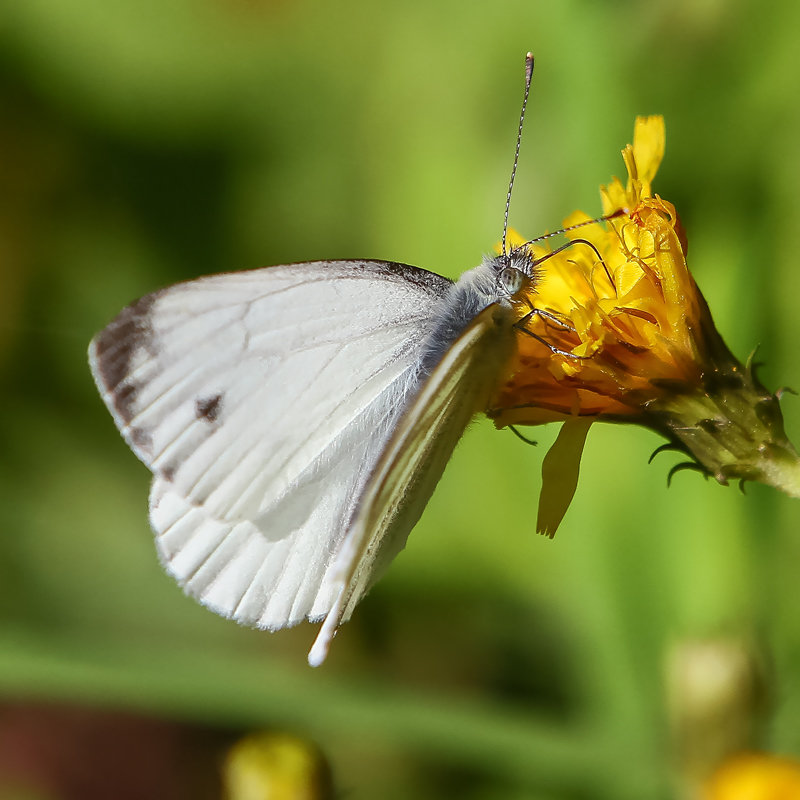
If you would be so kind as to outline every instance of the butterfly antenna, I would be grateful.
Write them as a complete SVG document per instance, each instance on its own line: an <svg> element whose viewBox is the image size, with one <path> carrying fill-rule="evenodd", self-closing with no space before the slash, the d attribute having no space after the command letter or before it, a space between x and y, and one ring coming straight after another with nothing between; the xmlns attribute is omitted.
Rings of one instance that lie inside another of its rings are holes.
<svg viewBox="0 0 800 800"><path fill-rule="evenodd" d="M526 241L521 247L527 247L527 246L541 241L570 232L583 227L614 219L629 214L629 209L625 208L621 208L609 214L587 220L547 233Z"/></svg>
<svg viewBox="0 0 800 800"><path fill-rule="evenodd" d="M505 256L507 252L507 237L510 203L517 169L520 150L524 119L529 95L534 65L534 57L530 52L526 54L525 65L525 87L523 100L518 129L514 159L507 195L505 207L502 242L502 252Z"/></svg>

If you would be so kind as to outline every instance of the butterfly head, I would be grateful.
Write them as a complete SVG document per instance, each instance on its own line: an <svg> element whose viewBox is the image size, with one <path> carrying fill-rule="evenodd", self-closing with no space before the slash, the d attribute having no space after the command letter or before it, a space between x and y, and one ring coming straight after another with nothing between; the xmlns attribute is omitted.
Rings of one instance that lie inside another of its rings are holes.
<svg viewBox="0 0 800 800"><path fill-rule="evenodd" d="M512 299L522 294L526 294L534 290L540 278L540 271L534 258L528 247L512 248L509 252L501 254L492 258L490 263L496 274L496 288L498 297Z"/></svg>

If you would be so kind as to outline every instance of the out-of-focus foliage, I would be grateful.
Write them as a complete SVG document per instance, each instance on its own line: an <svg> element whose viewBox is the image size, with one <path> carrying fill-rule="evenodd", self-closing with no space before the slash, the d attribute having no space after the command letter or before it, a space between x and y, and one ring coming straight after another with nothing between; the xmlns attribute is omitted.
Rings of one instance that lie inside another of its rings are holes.
<svg viewBox="0 0 800 800"><path fill-rule="evenodd" d="M797 243L800 174L799 5L716 0L663 2L453 2L194 0L115 2L29 0L4 5L0 22L0 612L0 687L6 699L71 702L232 729L287 729L316 742L330 761L336 785L350 797L578 798L643 800L670 796L672 757L663 678L665 655L675 642L721 635L753 643L768 657L769 712L758 745L777 751L800 753L800 629L797 590L800 568L800 505L761 486L740 494L682 473L666 490L667 455L645 466L658 441L646 431L598 425L590 433L577 496L554 542L533 535L543 446L536 450L483 422L470 429L405 552L338 635L328 664L314 672L304 665L312 627L271 635L239 628L184 598L157 564L146 519L147 472L123 446L95 391L84 360L88 341L125 303L162 285L212 272L315 258L372 257L405 261L456 277L499 238L527 50L538 60L511 220L529 235L554 229L574 208L601 211L597 186L624 170L620 156L637 114L661 113L667 121L667 153L654 189L676 205L689 235L689 262L726 340L742 360L758 344L766 385L800 384ZM798 440L800 409L787 400L787 431ZM555 432L536 431L545 446Z"/></svg>

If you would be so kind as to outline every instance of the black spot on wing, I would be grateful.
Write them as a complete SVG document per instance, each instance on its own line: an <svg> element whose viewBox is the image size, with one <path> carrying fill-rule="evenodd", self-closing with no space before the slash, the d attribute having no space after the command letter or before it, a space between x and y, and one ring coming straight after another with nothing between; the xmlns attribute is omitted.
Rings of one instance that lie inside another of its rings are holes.
<svg viewBox="0 0 800 800"><path fill-rule="evenodd" d="M132 420L134 415L133 408L138 388L135 384L131 383L118 384L117 388L111 391L111 401L116 412L123 422L127 424Z"/></svg>
<svg viewBox="0 0 800 800"><path fill-rule="evenodd" d="M107 394L108 400L122 421L128 423L133 417L132 407L137 391L137 385L125 381L129 376L134 353L141 349L151 350L152 330L150 322L150 311L159 293L155 293L142 298L126 308L102 331L93 340L91 350L92 368L99 385Z"/></svg>
<svg viewBox="0 0 800 800"><path fill-rule="evenodd" d="M207 398L197 398L195 405L195 411L197 419L202 419L209 423L214 423L218 418L221 408L222 395L218 394Z"/></svg>
<svg viewBox="0 0 800 800"><path fill-rule="evenodd" d="M129 434L132 444L138 448L143 450L149 448L152 443L152 438L149 432L141 428L135 427L131 429Z"/></svg>

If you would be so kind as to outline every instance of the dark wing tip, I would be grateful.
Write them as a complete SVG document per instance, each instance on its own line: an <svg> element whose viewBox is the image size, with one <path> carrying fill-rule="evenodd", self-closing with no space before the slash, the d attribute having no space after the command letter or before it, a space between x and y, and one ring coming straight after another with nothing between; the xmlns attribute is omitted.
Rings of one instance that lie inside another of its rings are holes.
<svg viewBox="0 0 800 800"><path fill-rule="evenodd" d="M98 387L109 409L124 423L130 422L132 415L132 406L137 390L136 384L129 380L134 354L138 351L149 348L152 335L150 320L150 311L158 293L144 297L127 307L104 329L93 338L89 348L89 360L91 369Z"/></svg>

